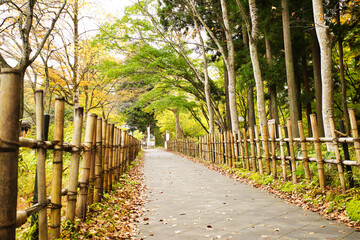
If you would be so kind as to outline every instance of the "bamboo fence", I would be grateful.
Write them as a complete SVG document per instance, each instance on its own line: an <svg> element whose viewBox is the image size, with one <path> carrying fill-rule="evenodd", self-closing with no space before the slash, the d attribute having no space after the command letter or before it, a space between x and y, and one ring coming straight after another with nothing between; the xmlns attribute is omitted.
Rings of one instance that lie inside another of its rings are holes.
<svg viewBox="0 0 360 240"><path fill-rule="evenodd" d="M19 110L20 82L17 81L19 73L13 70L2 69L1 75L0 110L0 178L1 185L0 192L0 239L15 239L15 228L20 226L26 222L29 217L38 211L39 239L41 240L50 238L55 239L60 237L62 197L67 196L66 219L73 223L75 215L85 221L87 208L92 203L101 201L103 191L109 191L114 181L118 180L138 154L141 148L140 142L129 134L111 124L107 120L90 113L86 116L86 128L84 142L81 142L83 117L83 111L81 107L75 109L72 143L64 143L64 98L57 98L55 102L55 122L54 137L53 141L45 141L44 122L43 91L36 91L36 139L31 139L19 137ZM17 172L19 147L32 148L37 150L37 169L38 203L25 210L16 211L17 193ZM50 198L46 193L45 162L47 150L53 150L52 188ZM69 180L69 186L65 189L61 189L63 176L63 156L66 152L71 154ZM48 230L48 212L46 208L50 208L50 228ZM83 155L82 168L79 169L81 157ZM79 181L79 171L81 176Z"/></svg>
<svg viewBox="0 0 360 240"><path fill-rule="evenodd" d="M310 183L314 174L311 170L309 164L315 161L319 184L322 191L324 191L326 186L326 177L325 164L336 165L339 181L343 192L348 188L354 186L353 171L352 167L360 168L360 140L354 110L349 109L352 136L347 136L345 133L342 120L339 120L340 131L335 128L335 123L333 118L326 119L330 122L332 138L319 137L315 113L310 116L311 121L312 137L305 137L304 129L302 121L297 121L300 137L294 138L290 132L286 130L291 128L291 122L289 118L285 126L276 126L273 122L261 127L265 135L260 138L258 126L246 129L244 128L240 131L235 133L230 131L206 135L197 139L176 139L168 141L167 144L169 150L188 156L212 163L219 164L225 164L230 167L242 168L263 174L272 175L275 180L280 177L285 181L290 180L295 184L301 180L299 176L303 175L305 183ZM325 144L332 144L334 157L327 158ZM300 166L303 170L303 174L296 174Z"/></svg>

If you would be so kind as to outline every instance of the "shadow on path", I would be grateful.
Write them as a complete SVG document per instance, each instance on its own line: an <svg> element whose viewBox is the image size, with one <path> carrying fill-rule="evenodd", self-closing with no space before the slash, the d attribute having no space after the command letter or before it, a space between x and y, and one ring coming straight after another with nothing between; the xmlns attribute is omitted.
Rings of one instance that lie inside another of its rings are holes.
<svg viewBox="0 0 360 240"><path fill-rule="evenodd" d="M302 210L298 207L290 205L283 200L279 199L268 193L226 177L201 165L172 153L156 149L145 151L145 164L144 168L145 182L148 188L147 193L149 202L144 206L147 210L144 221L139 224L140 232L137 239L180 239L184 240L213 239L348 239L360 239L360 233L341 224L324 219L318 214Z"/></svg>

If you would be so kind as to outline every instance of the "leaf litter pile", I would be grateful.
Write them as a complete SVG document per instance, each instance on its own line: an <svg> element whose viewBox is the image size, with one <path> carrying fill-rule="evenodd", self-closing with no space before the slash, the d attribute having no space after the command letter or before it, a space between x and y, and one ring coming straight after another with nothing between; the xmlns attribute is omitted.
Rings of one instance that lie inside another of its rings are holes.
<svg viewBox="0 0 360 240"><path fill-rule="evenodd" d="M141 216L144 211L143 206L145 202L144 196L145 186L143 182L143 175L142 171L143 163L143 158L138 158L132 167L118 182L113 185L113 191L104 194L102 202L91 205L87 213L87 218L86 223L76 219L75 226L72 230L69 230L65 227L62 238L67 239L100 239L104 240L109 239L135 239L138 231L136 224L138 221L137 219Z"/></svg>

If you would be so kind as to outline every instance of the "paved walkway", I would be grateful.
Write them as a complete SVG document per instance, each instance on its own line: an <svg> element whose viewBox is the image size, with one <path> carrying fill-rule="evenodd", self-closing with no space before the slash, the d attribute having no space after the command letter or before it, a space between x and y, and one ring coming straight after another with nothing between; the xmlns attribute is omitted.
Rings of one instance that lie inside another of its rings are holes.
<svg viewBox="0 0 360 240"><path fill-rule="evenodd" d="M144 172L145 176L145 182L148 187L147 193L149 201L145 206L148 211L144 217L144 221L140 224L140 233L138 238L163 240L178 239L184 240L217 239L330 239L360 239L360 233L335 222L326 220L316 213L302 210L298 207L287 204L284 200L278 199L266 192L228 178L199 164L194 163L175 154L156 149L146 151Z"/></svg>

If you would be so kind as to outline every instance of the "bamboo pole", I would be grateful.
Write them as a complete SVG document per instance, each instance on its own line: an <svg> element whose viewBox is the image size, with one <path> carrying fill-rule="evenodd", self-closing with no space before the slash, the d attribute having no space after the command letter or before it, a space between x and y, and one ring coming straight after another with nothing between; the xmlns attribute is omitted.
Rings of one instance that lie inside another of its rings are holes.
<svg viewBox="0 0 360 240"><path fill-rule="evenodd" d="M347 174L348 174L349 188L353 188L354 186L354 181L352 167L350 166L345 165ZM350 160L350 157L348 145L347 143L342 143L342 145L344 156L345 161L348 160ZM344 123L345 122L341 119L338 120L341 133L345 134L346 133Z"/></svg>
<svg viewBox="0 0 360 240"><path fill-rule="evenodd" d="M287 119L287 129L289 129L288 133L289 137L288 136L289 142L289 147L291 160L291 166L292 180L293 184L296 184L297 182L297 178L295 173L296 171L296 165L295 156L293 140L291 128L291 124L292 124L290 119Z"/></svg>
<svg viewBox="0 0 360 240"><path fill-rule="evenodd" d="M96 130L96 150L95 169L95 181L94 198L94 202L99 202L101 201L102 193L102 147L102 120L99 116L97 119Z"/></svg>
<svg viewBox="0 0 360 240"><path fill-rule="evenodd" d="M351 126L351 129L354 141L354 145L356 157L357 163L360 164L360 147L359 134L356 119L355 113L354 109L349 109L349 114Z"/></svg>
<svg viewBox="0 0 360 240"><path fill-rule="evenodd" d="M239 166L239 155L238 144L238 140L237 133L233 132L233 139L234 153L235 165L234 165L237 169Z"/></svg>
<svg viewBox="0 0 360 240"><path fill-rule="evenodd" d="M20 129L19 121L20 115L21 75L20 71L10 68L1 68L0 71L1 76L0 81L1 88L0 95L0 164L1 168L0 175L0 181L1 185L0 192L0 239L15 239L16 215L17 191L17 179L19 148L18 144Z"/></svg>
<svg viewBox="0 0 360 240"><path fill-rule="evenodd" d="M107 179L107 162L106 164L107 158L107 145L108 127L107 121L106 119L102 119L102 177L101 175L102 183L102 188L101 192L102 194L104 190L105 192L107 188L107 181L104 180Z"/></svg>
<svg viewBox="0 0 360 240"><path fill-rule="evenodd" d="M220 164L224 164L224 151L223 138L223 134L221 133L219 133L219 159L220 163L219 161Z"/></svg>
<svg viewBox="0 0 360 240"><path fill-rule="evenodd" d="M304 168L305 172L305 177L307 184L309 184L311 179L310 176L310 172L309 163L306 146L306 141L304 131L303 124L301 120L298 121L299 136L300 134L301 143L301 147L303 158L304 158L303 163Z"/></svg>
<svg viewBox="0 0 360 240"><path fill-rule="evenodd" d="M267 174L270 175L271 173L270 161L269 150L268 134L268 130L267 125L264 125L262 126L264 135L263 140L265 142L263 142L265 158L266 168Z"/></svg>
<svg viewBox="0 0 360 240"><path fill-rule="evenodd" d="M271 123L269 127L270 127L271 148L272 166L273 178L276 179L278 178L277 175L276 156L276 147L275 130L275 123Z"/></svg>
<svg viewBox="0 0 360 240"><path fill-rule="evenodd" d="M331 117L328 119L329 121L332 134L333 142L334 149L337 162L338 173L339 175L342 191L344 194L346 190L346 185L345 180L343 166L341 157L338 144L339 144L338 141L334 122L333 117Z"/></svg>
<svg viewBox="0 0 360 240"><path fill-rule="evenodd" d="M262 158L261 151L261 146L259 136L259 131L257 125L254 126L255 134L255 139L256 145L257 157L259 168L259 173L262 174L264 173L263 168Z"/></svg>
<svg viewBox="0 0 360 240"><path fill-rule="evenodd" d="M229 151L228 136L228 131L226 131L223 133L224 141L224 146L225 160L225 164L228 166L230 166Z"/></svg>
<svg viewBox="0 0 360 240"><path fill-rule="evenodd" d="M58 145L55 145L54 150L53 166L52 177L52 189L51 193L52 197L51 200L52 204L51 208L50 237L51 239L55 239L60 237L61 218L61 199L62 179L62 175L63 153L62 148L63 140L64 132L63 134L64 126L64 97L60 97L55 99L55 114L54 138L54 142Z"/></svg>
<svg viewBox="0 0 360 240"><path fill-rule="evenodd" d="M243 149L242 144L242 139L240 130L238 130L238 135L239 141L238 139L239 143L240 155L242 163L242 166L245 170L245 158Z"/></svg>
<svg viewBox="0 0 360 240"><path fill-rule="evenodd" d="M229 141L230 147L231 163L231 167L232 169L235 165L236 158L235 157L234 139L234 136L232 131L229 131Z"/></svg>
<svg viewBox="0 0 360 240"><path fill-rule="evenodd" d="M217 133L214 134L215 142L215 160L216 164L220 164L219 151L219 134Z"/></svg>
<svg viewBox="0 0 360 240"><path fill-rule="evenodd" d="M109 188L108 184L109 166L109 153L110 135L111 131L110 127L110 123L107 123L106 130L106 136L105 143L106 141L105 148L104 166L104 180L103 178L104 183L103 187L105 192L107 192Z"/></svg>
<svg viewBox="0 0 360 240"><path fill-rule="evenodd" d="M319 181L321 190L324 191L325 189L325 183L324 166L322 156L320 143L319 138L317 123L315 114L311 114L310 116L312 129L314 142L314 147L315 147L317 163L318 167Z"/></svg>
<svg viewBox="0 0 360 240"><path fill-rule="evenodd" d="M115 164L115 176L114 180L118 180L119 178L119 167L120 151L120 141L121 141L120 137L121 137L120 133L120 129L116 127L116 151L115 155L116 153Z"/></svg>
<svg viewBox="0 0 360 240"><path fill-rule="evenodd" d="M114 124L110 124L110 129L109 150L108 167L108 180L107 178L108 184L108 190L111 190L112 188L112 184L113 166L113 160L114 154L113 156L113 151L114 145L113 147L114 137Z"/></svg>
<svg viewBox="0 0 360 240"><path fill-rule="evenodd" d="M94 121L93 136L92 145L90 153L91 153L90 167L89 180L88 191L87 204L89 207L92 203L93 205L94 195L95 175L95 167L96 149L96 133L97 125L96 127L97 121L96 117Z"/></svg>
<svg viewBox="0 0 360 240"><path fill-rule="evenodd" d="M66 221L67 220L73 223L75 216L76 204L78 184L79 168L80 161L81 145L82 128L83 122L83 109L84 108L80 107L75 109L74 120L74 126L73 130L72 143L74 145L73 152L71 153L70 164L69 183L68 187L67 200Z"/></svg>
<svg viewBox="0 0 360 240"><path fill-rule="evenodd" d="M243 133L244 147L245 151L246 163L246 169L249 170L250 170L249 154L248 152L247 141L246 129L244 127L243 129Z"/></svg>
<svg viewBox="0 0 360 240"><path fill-rule="evenodd" d="M285 154L284 147L283 130L283 126L279 125L278 129L280 141L280 149L282 170L282 174L284 181L287 181L286 164Z"/></svg>
<svg viewBox="0 0 360 240"><path fill-rule="evenodd" d="M124 157L125 149L125 131L123 130L121 130L121 140L120 157L120 163L121 167L120 174L121 176L125 171L124 163L125 155ZM172 146L172 150L175 150L175 148L176 147ZM173 145L172 143L171 145Z"/></svg>
<svg viewBox="0 0 360 240"><path fill-rule="evenodd" d="M86 217L87 201L89 178L90 173L91 155L91 151L93 139L95 121L97 117L95 114L90 113L89 112L87 116L85 136L83 145L85 149L84 151L84 155L82 165L82 171L81 178L79 182L79 186L80 188L79 193L78 206L76 210L76 213L79 218L83 221L85 221Z"/></svg>
<svg viewBox="0 0 360 240"><path fill-rule="evenodd" d="M124 174L127 170L128 158L128 133L125 133L124 150ZM178 140L175 140L178 142L179 150L178 152L180 152L180 144Z"/></svg>
<svg viewBox="0 0 360 240"><path fill-rule="evenodd" d="M38 187L37 191L38 197L38 204L40 205L47 204L46 183L46 150L42 148L37 148L37 183ZM44 125L44 115L43 90L36 90L35 96L36 112L36 136L37 140L43 141L45 140ZM47 211L44 207L43 209L39 210L38 217L38 224L39 228L38 237L41 240L48 239Z"/></svg>
<svg viewBox="0 0 360 240"><path fill-rule="evenodd" d="M250 142L251 158L251 162L252 170L253 172L257 172L256 159L255 147L254 134L254 129L251 127L249 127L248 130L250 138Z"/></svg>

